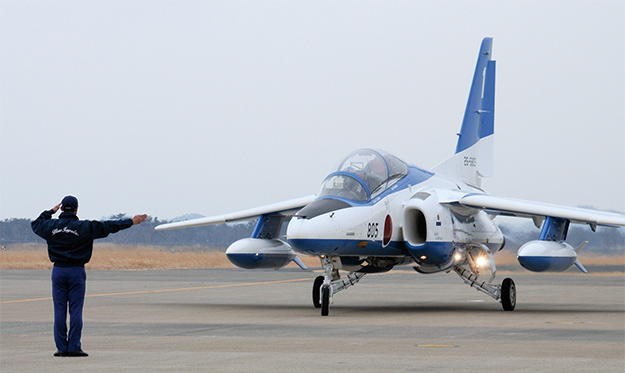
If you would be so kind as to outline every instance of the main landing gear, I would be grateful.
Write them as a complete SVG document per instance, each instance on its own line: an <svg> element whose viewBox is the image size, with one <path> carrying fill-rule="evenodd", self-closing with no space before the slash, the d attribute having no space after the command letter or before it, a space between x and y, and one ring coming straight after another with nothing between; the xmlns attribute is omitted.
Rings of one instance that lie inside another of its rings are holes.
<svg viewBox="0 0 625 373"><path fill-rule="evenodd" d="M509 278L505 278L502 283L501 288L501 301L503 309L507 311L511 311L514 310L516 303L516 288L513 280Z"/></svg>
<svg viewBox="0 0 625 373"><path fill-rule="evenodd" d="M484 281L480 281L477 274L461 267L455 267L454 271L463 279L465 283L490 296L496 300L501 300L502 307L506 311L512 311L515 309L516 301L516 288L513 280L509 278L504 279L501 285L493 285Z"/></svg>
<svg viewBox="0 0 625 373"><path fill-rule="evenodd" d="M334 260L339 260L338 257L334 258L325 256L320 258L324 271L324 275L316 277L312 289L312 297L314 308L321 308L321 315L326 317L329 313L329 307L332 302L333 295L357 283L366 273L355 272L351 272L343 279L340 278L339 272L334 265Z"/></svg>
<svg viewBox="0 0 625 373"><path fill-rule="evenodd" d="M333 300L333 295L357 283L367 273L361 272L351 272L343 278L340 277L336 264L341 259L338 257L322 256L320 259L324 271L324 275L315 278L312 289L312 300L315 308L320 308L322 317L329 315L329 308ZM515 309L516 303L516 287L513 280L509 278L505 278L500 286L489 283L495 278L495 268L493 263L491 267L492 271L492 275L489 281L481 281L479 277L479 269L470 262L471 270L460 266L454 266L453 269L463 280L467 284L488 295L496 300L500 300L502 306L505 311L511 311Z"/></svg>

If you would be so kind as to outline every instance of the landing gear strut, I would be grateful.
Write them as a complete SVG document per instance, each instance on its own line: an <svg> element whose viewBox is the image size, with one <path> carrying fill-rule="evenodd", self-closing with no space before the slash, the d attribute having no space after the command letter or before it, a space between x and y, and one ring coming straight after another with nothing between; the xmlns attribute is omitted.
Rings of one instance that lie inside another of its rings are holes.
<svg viewBox="0 0 625 373"><path fill-rule="evenodd" d="M345 289L357 283L366 273L354 272L350 272L345 278L341 279L338 269L335 266L335 260L341 260L337 257L329 257L325 256L320 258L324 271L324 275L316 277L313 284L312 297L313 305L317 308L321 308L321 315L326 317L329 313L329 307L332 302L333 295L340 291Z"/></svg>
<svg viewBox="0 0 625 373"><path fill-rule="evenodd" d="M488 295L496 300L501 300L502 306L505 311L510 311L514 310L516 303L516 288L513 280L509 278L504 279L501 285L493 285L484 281L479 280L478 275L462 267L455 267L454 270L463 280L467 284Z"/></svg>

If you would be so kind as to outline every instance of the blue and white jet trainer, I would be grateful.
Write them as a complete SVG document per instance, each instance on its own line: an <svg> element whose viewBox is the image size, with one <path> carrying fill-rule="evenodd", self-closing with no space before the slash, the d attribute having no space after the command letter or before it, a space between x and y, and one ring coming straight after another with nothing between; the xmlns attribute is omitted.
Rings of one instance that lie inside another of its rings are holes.
<svg viewBox="0 0 625 373"><path fill-rule="evenodd" d="M625 226L625 215L577 208L566 207L488 195L481 188L481 179L493 174L494 103L495 93L495 61L491 60L492 38L485 38L482 43L455 154L429 171L409 164L386 152L370 149L356 150L341 161L332 173L325 178L317 195L287 201L229 214L160 225L155 229L162 230L239 221L259 218L251 237L234 242L226 251L227 257L237 266L248 269L267 268L279 269L293 260L305 270L296 253L319 256L325 274L314 279L312 295L314 305L326 317L335 294L357 283L365 274L390 271L394 266L412 264L418 273L455 272L469 285L501 302L504 311L514 310L516 303L516 287L509 277L500 284L493 284L496 268L493 255L505 246L504 236L493 220L498 215L531 218L540 232L539 240L527 242L518 249L518 260L523 267L534 272L563 271L574 265L587 272L576 257L587 241L574 248L565 241L570 223L587 224L595 231L598 226ZM284 221L289 221L285 237L279 237ZM347 275L341 278L339 270L348 271Z"/></svg>

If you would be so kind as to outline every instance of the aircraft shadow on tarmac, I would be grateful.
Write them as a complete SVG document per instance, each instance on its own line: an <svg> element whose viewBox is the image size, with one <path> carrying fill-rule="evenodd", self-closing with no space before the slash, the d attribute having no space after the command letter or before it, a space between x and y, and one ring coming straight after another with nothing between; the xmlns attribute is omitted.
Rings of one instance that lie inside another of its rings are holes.
<svg viewBox="0 0 625 373"><path fill-rule="evenodd" d="M478 301L472 301L441 303L434 303L430 302L424 303L377 305L350 305L332 304L332 315L366 315L417 314L443 313L454 314L461 312L465 315L482 315L487 314L493 316L514 316L514 314L534 314L538 315L557 314L582 314L586 313L599 314L621 313L625 312L625 304L597 305L566 303L525 303L510 313L502 311L498 303ZM222 312L232 312L236 311L247 312L260 312L268 315L274 312L278 314L288 313L292 316L301 315L318 315L319 311L310 305L252 303L238 304L234 303L228 304L207 302L190 304L170 303L153 304L158 305L183 309L192 309L194 313L218 309Z"/></svg>

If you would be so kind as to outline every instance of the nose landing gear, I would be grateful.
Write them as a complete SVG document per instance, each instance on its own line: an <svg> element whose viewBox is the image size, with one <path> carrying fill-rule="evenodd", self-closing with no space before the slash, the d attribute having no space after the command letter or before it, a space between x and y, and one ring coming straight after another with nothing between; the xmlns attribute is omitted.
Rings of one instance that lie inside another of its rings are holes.
<svg viewBox="0 0 625 373"><path fill-rule="evenodd" d="M335 267L333 259L339 259L326 256L320 258L324 271L324 275L316 277L313 284L312 295L313 305L317 308L321 308L321 315L326 317L329 313L329 307L332 302L333 295L357 283L366 273L354 272L350 272L345 278L341 278L338 269Z"/></svg>

